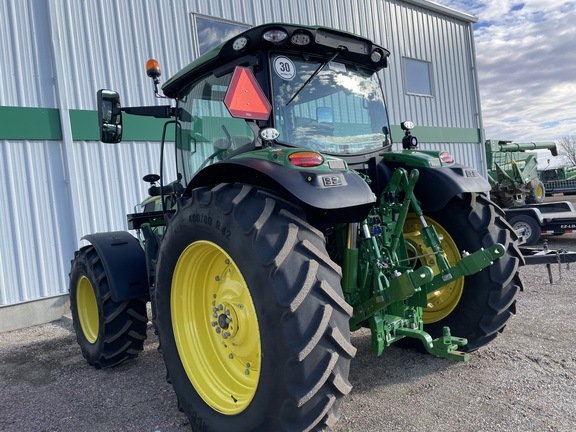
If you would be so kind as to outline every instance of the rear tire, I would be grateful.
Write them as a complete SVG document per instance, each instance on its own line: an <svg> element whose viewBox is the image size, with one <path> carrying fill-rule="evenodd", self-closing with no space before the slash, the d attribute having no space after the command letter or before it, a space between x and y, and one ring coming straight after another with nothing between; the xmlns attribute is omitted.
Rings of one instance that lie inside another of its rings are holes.
<svg viewBox="0 0 576 432"><path fill-rule="evenodd" d="M108 283L108 277L100 257L94 247L90 245L82 248L75 252L75 256L72 262L70 276L70 301L73 324L82 353L88 363L98 369L114 366L137 356L143 349L143 343L146 338L147 322L146 299L135 299L116 303L112 298Z"/></svg>
<svg viewBox="0 0 576 432"><path fill-rule="evenodd" d="M488 247L497 242L503 244L508 252L488 268L464 278L463 285L461 279L443 288L451 290L450 285L456 284L454 291L460 290L459 297L451 294L444 297L451 306L443 310L440 303L430 309L424 308L424 329L434 338L441 337L443 326L449 326L453 335L466 338L469 342L462 350L472 351L488 343L502 331L507 321L515 312L516 294L523 288L518 273L518 267L523 259L514 242L518 238L506 222L503 211L485 196L473 193L459 195L453 198L442 211L427 215L434 225L439 225L450 235L451 241L460 252L464 250L471 252Z"/></svg>
<svg viewBox="0 0 576 432"><path fill-rule="evenodd" d="M356 350L350 343L348 322L353 309L342 299L340 268L328 258L323 235L304 221L298 208L258 189L248 186L222 184L213 189L201 188L192 191L192 197L182 199L176 214L170 221L160 249L154 298L157 312L155 322L168 375L178 399L178 404L190 420L193 430L210 431L233 431L321 430L336 423L341 398L352 389L348 382L349 364Z"/></svg>

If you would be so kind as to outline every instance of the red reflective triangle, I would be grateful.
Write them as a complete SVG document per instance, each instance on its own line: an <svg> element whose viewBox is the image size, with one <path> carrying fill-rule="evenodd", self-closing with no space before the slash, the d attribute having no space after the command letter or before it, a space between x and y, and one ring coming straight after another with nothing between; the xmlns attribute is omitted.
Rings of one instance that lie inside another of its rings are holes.
<svg viewBox="0 0 576 432"><path fill-rule="evenodd" d="M268 119L271 110L271 106L250 69L243 67L237 66L226 94L224 102L230 113L233 117L240 118L260 120L264 120Z"/></svg>

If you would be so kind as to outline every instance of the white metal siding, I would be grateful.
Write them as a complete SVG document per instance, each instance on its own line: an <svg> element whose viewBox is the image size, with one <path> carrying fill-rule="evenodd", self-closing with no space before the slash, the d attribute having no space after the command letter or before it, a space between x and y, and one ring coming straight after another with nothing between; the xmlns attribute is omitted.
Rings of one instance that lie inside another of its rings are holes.
<svg viewBox="0 0 576 432"><path fill-rule="evenodd" d="M96 110L95 93L100 87L118 90L124 106L166 103L153 97L151 82L144 72L145 62L152 57L159 59L165 80L193 60L193 38L191 34L190 13L199 13L254 25L268 22L286 22L324 25L363 35L392 50L391 67L386 71L384 84L393 124L409 118L423 125L472 128L478 127L472 96L472 79L467 28L464 21L397 0L291 0L236 0L230 1L196 0L148 1L142 0L95 0L73 1L49 0L3 0L0 4L0 60L4 73L0 86L0 106L59 108L62 117L63 141L0 141L0 168L3 172L0 194L1 239L0 248L0 306L67 293L69 263L82 235L94 232L126 229L125 214L146 195L147 186L141 179L144 174L158 172L159 144L138 142L109 145L94 141L72 141L68 114L71 109ZM405 55L433 61L435 98L420 98L403 95L401 58ZM459 162L477 166L479 145L436 144L452 151Z"/></svg>
<svg viewBox="0 0 576 432"><path fill-rule="evenodd" d="M396 0L388 0L386 4L385 46L392 51L391 64L385 74L385 91L388 98L388 108L392 122L397 124L408 118L423 126L432 126L466 128L479 128L478 105L475 95L473 68L469 23L451 18ZM433 97L406 95L404 86L402 57L408 57L431 62Z"/></svg>

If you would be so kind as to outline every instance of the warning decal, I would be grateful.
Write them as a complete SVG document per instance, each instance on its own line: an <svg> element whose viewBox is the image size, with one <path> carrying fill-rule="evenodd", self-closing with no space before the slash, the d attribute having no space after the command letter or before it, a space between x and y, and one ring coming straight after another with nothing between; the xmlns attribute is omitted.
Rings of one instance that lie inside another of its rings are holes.
<svg viewBox="0 0 576 432"><path fill-rule="evenodd" d="M248 68L237 66L226 94L224 102L231 115L236 118L240 118L260 120L264 120L268 119L271 110L271 106L255 78L251 70Z"/></svg>

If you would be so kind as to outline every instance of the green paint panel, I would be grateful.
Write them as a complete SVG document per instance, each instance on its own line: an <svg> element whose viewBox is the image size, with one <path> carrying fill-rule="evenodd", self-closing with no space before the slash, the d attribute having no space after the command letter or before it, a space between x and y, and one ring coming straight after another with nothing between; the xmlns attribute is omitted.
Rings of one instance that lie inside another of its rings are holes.
<svg viewBox="0 0 576 432"><path fill-rule="evenodd" d="M62 134L59 113L59 109L49 108L9 107L0 107L0 139L11 140L62 140Z"/></svg>

